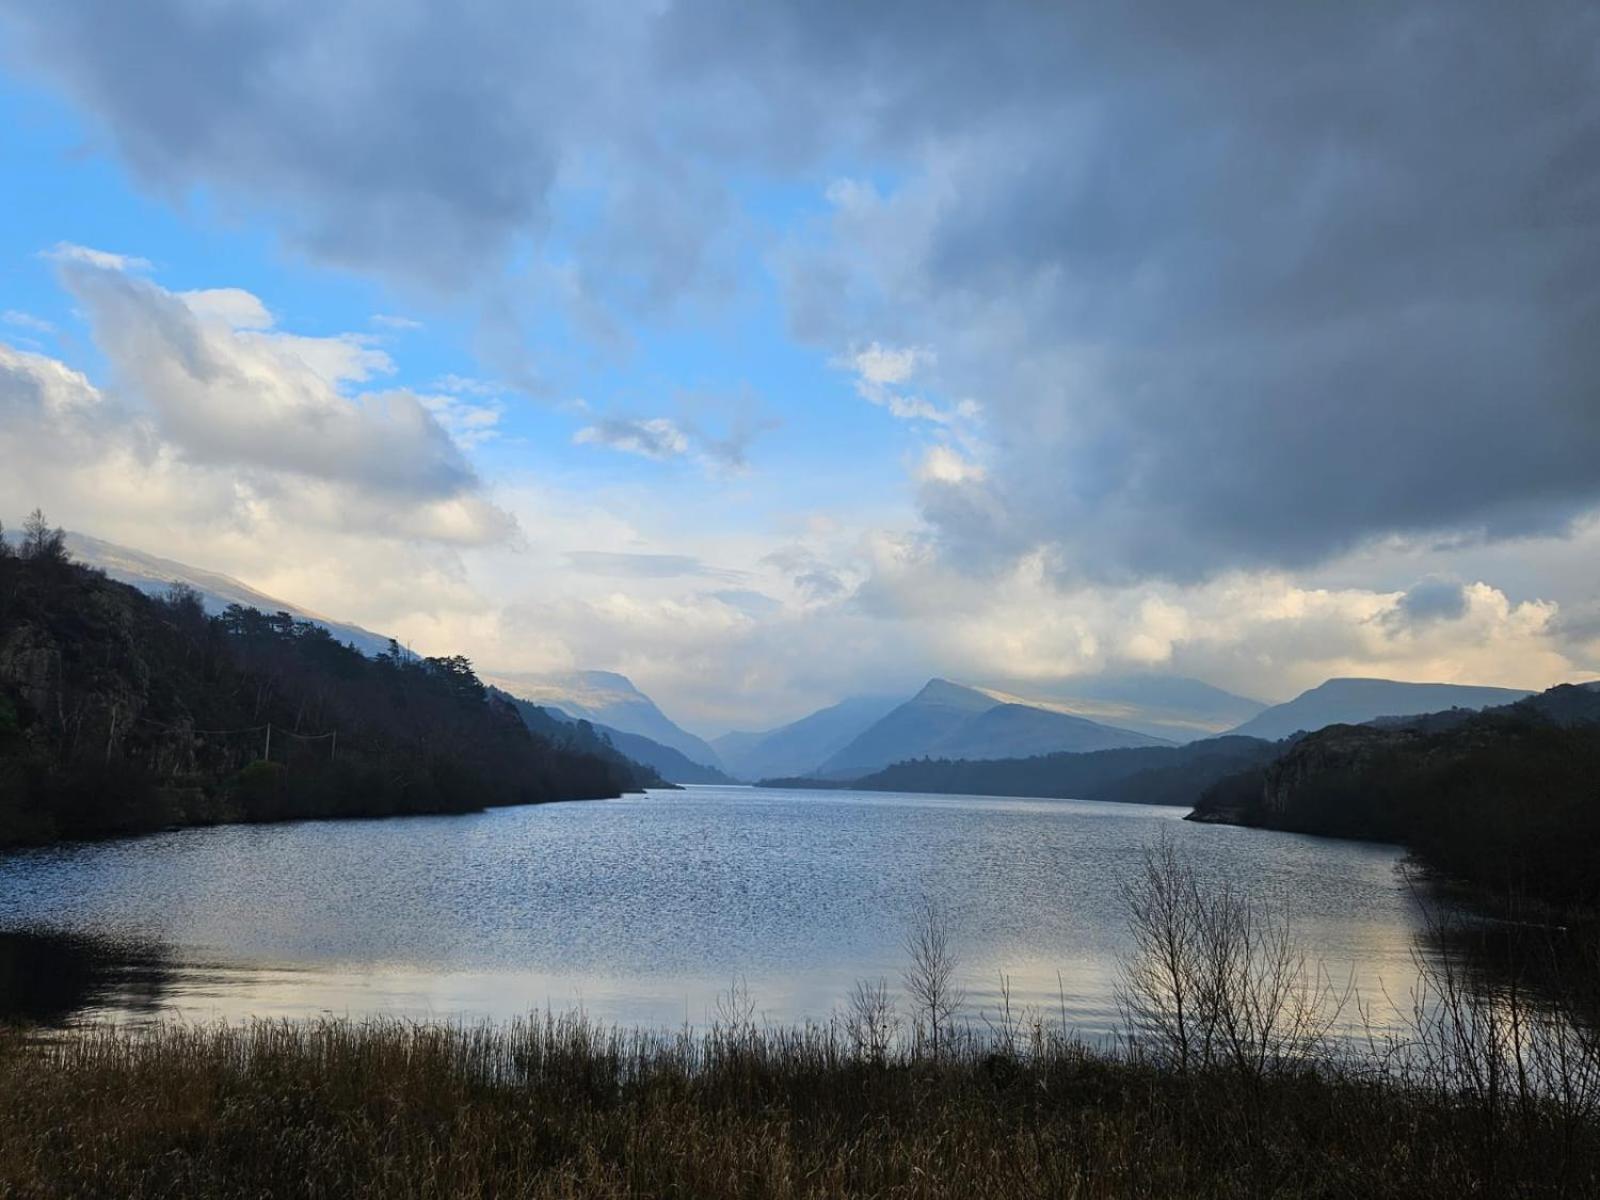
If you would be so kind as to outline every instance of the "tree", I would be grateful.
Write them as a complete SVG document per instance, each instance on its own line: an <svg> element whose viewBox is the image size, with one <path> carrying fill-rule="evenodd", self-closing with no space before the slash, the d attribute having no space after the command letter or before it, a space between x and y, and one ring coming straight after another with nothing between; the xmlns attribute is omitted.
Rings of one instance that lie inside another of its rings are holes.
<svg viewBox="0 0 1600 1200"><path fill-rule="evenodd" d="M947 1040L950 1025L964 1000L964 993L956 984L956 963L949 920L936 901L926 895L914 915L905 937L905 948L911 961L903 975L903 982L914 1007L918 1040L925 1031L930 1037L933 1056L939 1057L942 1042Z"/></svg>
<svg viewBox="0 0 1600 1200"><path fill-rule="evenodd" d="M182 631L193 641L203 637L208 626L208 622L202 594L189 584L175 580L158 599L158 603L166 610L175 627Z"/></svg>
<svg viewBox="0 0 1600 1200"><path fill-rule="evenodd" d="M24 523L21 553L24 558L34 562L65 563L68 557L64 545L64 530L49 525L41 509L35 508Z"/></svg>
<svg viewBox="0 0 1600 1200"><path fill-rule="evenodd" d="M0 522L0 559L10 558L13 552L9 542L6 538L3 522Z"/></svg>

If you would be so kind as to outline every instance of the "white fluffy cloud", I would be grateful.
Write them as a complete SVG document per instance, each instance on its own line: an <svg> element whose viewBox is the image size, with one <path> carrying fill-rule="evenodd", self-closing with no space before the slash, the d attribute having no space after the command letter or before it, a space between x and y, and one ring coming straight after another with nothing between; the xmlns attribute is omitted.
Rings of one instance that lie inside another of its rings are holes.
<svg viewBox="0 0 1600 1200"><path fill-rule="evenodd" d="M381 625L419 610L481 612L484 599L461 577L460 548L502 543L516 534L514 520L491 501L462 448L494 423L476 409L392 388L361 387L390 370L389 358L357 337L311 338L277 330L266 306L251 293L228 287L181 294L71 255L61 271L105 357L109 380L104 387L55 358L0 344L0 504L11 519L37 505L68 527L212 569L225 570L296 603ZM463 432L458 443L435 413Z"/></svg>

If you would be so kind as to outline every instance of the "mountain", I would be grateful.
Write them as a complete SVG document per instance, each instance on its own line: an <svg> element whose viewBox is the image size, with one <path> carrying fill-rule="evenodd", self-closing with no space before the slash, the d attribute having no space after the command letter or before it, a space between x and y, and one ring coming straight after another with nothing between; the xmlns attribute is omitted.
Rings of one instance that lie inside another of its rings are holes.
<svg viewBox="0 0 1600 1200"><path fill-rule="evenodd" d="M934 678L912 699L895 708L826 760L815 773L831 778L854 778L904 760L923 757L979 759L1018 757L1064 751L1080 752L1164 744L1161 739L1018 700L1013 697Z"/></svg>
<svg viewBox="0 0 1600 1200"><path fill-rule="evenodd" d="M1410 683L1368 678L1333 678L1288 702L1268 708L1231 731L1237 734L1275 741L1298 732L1313 732L1335 724L1360 724L1384 717L1401 717L1427 714L1458 708L1476 710L1510 703L1532 694L1526 690L1446 684Z"/></svg>
<svg viewBox="0 0 1600 1200"><path fill-rule="evenodd" d="M970 689L987 698L974 703L1015 706L1011 711L990 716L972 730L939 749L941 754L953 758L1037 754L1040 745L1055 745L1064 738L1063 724L1053 717L1062 714L1176 743L1216 736L1262 711L1265 704L1186 677L1143 672L1118 675L1079 676L1044 685L1032 680L1026 686L1039 694L1026 698L993 689ZM898 706L895 699L880 696L851 698L786 726L760 733L738 732L726 734L712 742L727 768L742 779L798 778L821 769L836 775L828 762L858 736Z"/></svg>
<svg viewBox="0 0 1600 1200"><path fill-rule="evenodd" d="M485 675L485 679L513 695L623 733L639 735L662 746L671 748L692 762L722 771L721 760L709 744L675 724L623 674L591 670L549 675L513 674Z"/></svg>
<svg viewBox="0 0 1600 1200"><path fill-rule="evenodd" d="M653 769L667 781L676 784L731 784L737 781L719 768L692 760L678 750L640 735L600 724L597 729L608 736L615 747L630 759Z"/></svg>
<svg viewBox="0 0 1600 1200"><path fill-rule="evenodd" d="M578 746L587 746L587 739L598 739L615 755L658 776L657 784L730 784L734 781L713 766L697 763L674 750L637 733L629 733L609 725L596 725L580 717L570 717L559 709L547 709L506 693L500 693L515 705L530 729L537 733L549 731L577 731Z"/></svg>
<svg viewBox="0 0 1600 1200"><path fill-rule="evenodd" d="M812 771L904 701L902 697L864 696L847 699L778 728L762 732L729 732L711 742L727 769L737 777L749 780L802 775Z"/></svg>
<svg viewBox="0 0 1600 1200"><path fill-rule="evenodd" d="M1238 772L1263 768L1280 754L1281 746L1256 739L1228 735L1174 746L1169 745L1078 753L1065 752L1022 758L983 760L918 760L901 762L851 782L849 787L881 791L1012 796L1037 796L1184 806L1194 806L1209 786Z"/></svg>
<svg viewBox="0 0 1600 1200"><path fill-rule="evenodd" d="M75 562L103 571L109 578L135 587L148 595L161 596L174 582L184 583L198 591L207 614L218 615L232 603L266 613L286 612L296 619L324 627L340 641L352 645L371 657L387 650L389 639L356 625L334 621L313 612L282 602L226 575L197 568L78 533L67 532L64 547Z"/></svg>
<svg viewBox="0 0 1600 1200"><path fill-rule="evenodd" d="M593 755L609 762L632 779L637 789L672 787L673 783L655 765L636 755L626 753L619 745L619 738L635 739L663 755L686 765L686 773L711 770L689 763L674 751L633 735L620 735L584 720L574 719L559 711L535 705L491 686L488 694L512 707L531 731L553 744L575 752ZM686 782L698 782L702 780L690 779Z"/></svg>
<svg viewBox="0 0 1600 1200"><path fill-rule="evenodd" d="M1033 698L1028 703L1179 743L1219 735L1256 716L1267 707L1263 702L1229 692L1193 678L1148 672L1069 677L1046 685L1033 680L1024 685Z"/></svg>

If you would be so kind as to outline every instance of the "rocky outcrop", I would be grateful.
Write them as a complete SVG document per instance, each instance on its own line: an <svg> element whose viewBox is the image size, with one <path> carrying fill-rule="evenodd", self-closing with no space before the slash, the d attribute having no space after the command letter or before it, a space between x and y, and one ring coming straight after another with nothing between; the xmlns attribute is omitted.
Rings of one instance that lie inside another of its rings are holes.
<svg viewBox="0 0 1600 1200"><path fill-rule="evenodd" d="M1363 726L1335 725L1302 739L1265 769L1259 812L1269 822L1282 823L1296 814L1299 799L1310 789L1323 789L1333 778L1351 778L1373 769L1390 756L1416 748L1420 738L1410 731Z"/></svg>

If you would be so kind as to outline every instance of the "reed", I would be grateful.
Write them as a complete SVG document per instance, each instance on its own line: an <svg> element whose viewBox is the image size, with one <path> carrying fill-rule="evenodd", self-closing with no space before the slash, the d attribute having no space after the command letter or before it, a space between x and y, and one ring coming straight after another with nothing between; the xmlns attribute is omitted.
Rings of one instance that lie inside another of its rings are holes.
<svg viewBox="0 0 1600 1200"><path fill-rule="evenodd" d="M1522 1106L1439 1086L1443 1078L1402 1078L1327 1064L1257 1071L1222 1062L1185 1067L1087 1047L1036 1021L1008 1043L970 1027L889 1051L853 1038L843 1021L799 1029L739 1026L665 1035L603 1026L579 1016L547 1016L492 1026L334 1020L124 1029L100 1026L48 1041L12 1033L0 1038L0 1196L197 1196L436 1197L477 1196L914 1197L1333 1196L1589 1195L1600 1185L1600 1140L1593 1120L1574 1120L1556 1097Z"/></svg>

